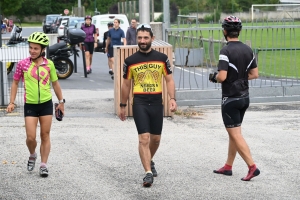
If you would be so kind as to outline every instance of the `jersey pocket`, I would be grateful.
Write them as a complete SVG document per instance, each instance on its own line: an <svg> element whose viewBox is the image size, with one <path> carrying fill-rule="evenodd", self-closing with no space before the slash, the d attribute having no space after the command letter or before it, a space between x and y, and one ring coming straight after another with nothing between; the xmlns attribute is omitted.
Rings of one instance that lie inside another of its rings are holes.
<svg viewBox="0 0 300 200"><path fill-rule="evenodd" d="M244 79L237 79L237 80L231 83L231 86L229 92L230 90L230 96L241 96L245 94L246 93L248 93L249 85L249 84L248 80Z"/></svg>

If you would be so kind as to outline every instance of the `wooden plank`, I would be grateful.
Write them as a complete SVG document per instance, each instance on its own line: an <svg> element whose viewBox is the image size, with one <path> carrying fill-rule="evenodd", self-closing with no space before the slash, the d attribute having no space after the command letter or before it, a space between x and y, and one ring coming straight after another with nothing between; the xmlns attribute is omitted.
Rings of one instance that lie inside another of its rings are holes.
<svg viewBox="0 0 300 200"><path fill-rule="evenodd" d="M133 116L132 103L133 105L133 79L131 82L131 88L129 98L129 105L131 105L127 108L129 108L129 116ZM135 53L138 49L138 46L133 46L131 49L131 55Z"/></svg>
<svg viewBox="0 0 300 200"><path fill-rule="evenodd" d="M130 55L131 55L129 51L129 48L125 49L125 47L123 50L124 54L123 59L122 57L121 64L122 68L120 74L121 74L122 84L123 82L123 67L125 59ZM127 99L126 104L127 104L126 115L127 117L129 114L129 107L130 103Z"/></svg>
<svg viewBox="0 0 300 200"><path fill-rule="evenodd" d="M116 48L113 49L114 53L114 85L114 99L115 111L118 116L120 108L119 105L121 93L120 86L121 86L119 77L118 72L118 67L120 64L120 54L119 52L120 50Z"/></svg>

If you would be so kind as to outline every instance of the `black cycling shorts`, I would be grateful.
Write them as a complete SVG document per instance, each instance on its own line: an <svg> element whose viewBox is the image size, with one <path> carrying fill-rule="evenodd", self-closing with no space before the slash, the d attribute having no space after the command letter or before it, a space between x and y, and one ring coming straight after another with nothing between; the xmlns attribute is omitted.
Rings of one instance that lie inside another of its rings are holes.
<svg viewBox="0 0 300 200"><path fill-rule="evenodd" d="M163 123L163 105L152 105L138 104L132 106L133 110L133 116L136 126L138 133L138 134L147 133L153 134L156 135L161 135Z"/></svg>
<svg viewBox="0 0 300 200"><path fill-rule="evenodd" d="M241 126L244 116L245 113L248 107L250 102L249 97L232 98L228 97L223 97L222 102L222 116L224 124L226 128L232 128Z"/></svg>
<svg viewBox="0 0 300 200"><path fill-rule="evenodd" d="M52 100L49 100L49 101L39 104L31 104L25 103L24 108L24 116L27 117L29 116L34 117L44 116L49 115L53 115L53 104Z"/></svg>
<svg viewBox="0 0 300 200"><path fill-rule="evenodd" d="M113 51L113 47L109 47L108 49L107 56L110 58L114 57Z"/></svg>
<svg viewBox="0 0 300 200"><path fill-rule="evenodd" d="M94 42L85 42L84 41L85 51L89 51L90 54L93 54L94 50Z"/></svg>

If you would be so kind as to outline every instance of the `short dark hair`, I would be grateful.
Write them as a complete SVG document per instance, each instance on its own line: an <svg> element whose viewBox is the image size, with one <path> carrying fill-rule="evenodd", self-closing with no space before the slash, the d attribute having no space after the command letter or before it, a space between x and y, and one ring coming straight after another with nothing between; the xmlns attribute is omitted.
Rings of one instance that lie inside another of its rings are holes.
<svg viewBox="0 0 300 200"><path fill-rule="evenodd" d="M120 19L115 19L113 20L117 20L120 25Z"/></svg>
<svg viewBox="0 0 300 200"><path fill-rule="evenodd" d="M239 32L241 31L227 31L227 36L231 38L238 38L239 36Z"/></svg>
<svg viewBox="0 0 300 200"><path fill-rule="evenodd" d="M137 33L140 31L144 31L149 32L151 37L153 37L153 31L150 25L148 24L140 24L137 28Z"/></svg>

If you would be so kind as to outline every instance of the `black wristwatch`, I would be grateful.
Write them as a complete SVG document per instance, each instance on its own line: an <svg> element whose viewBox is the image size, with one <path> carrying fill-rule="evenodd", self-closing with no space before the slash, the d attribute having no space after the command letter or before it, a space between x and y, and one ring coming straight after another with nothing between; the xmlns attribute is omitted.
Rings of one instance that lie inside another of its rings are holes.
<svg viewBox="0 0 300 200"><path fill-rule="evenodd" d="M120 103L120 107L126 107L128 105L126 104Z"/></svg>

